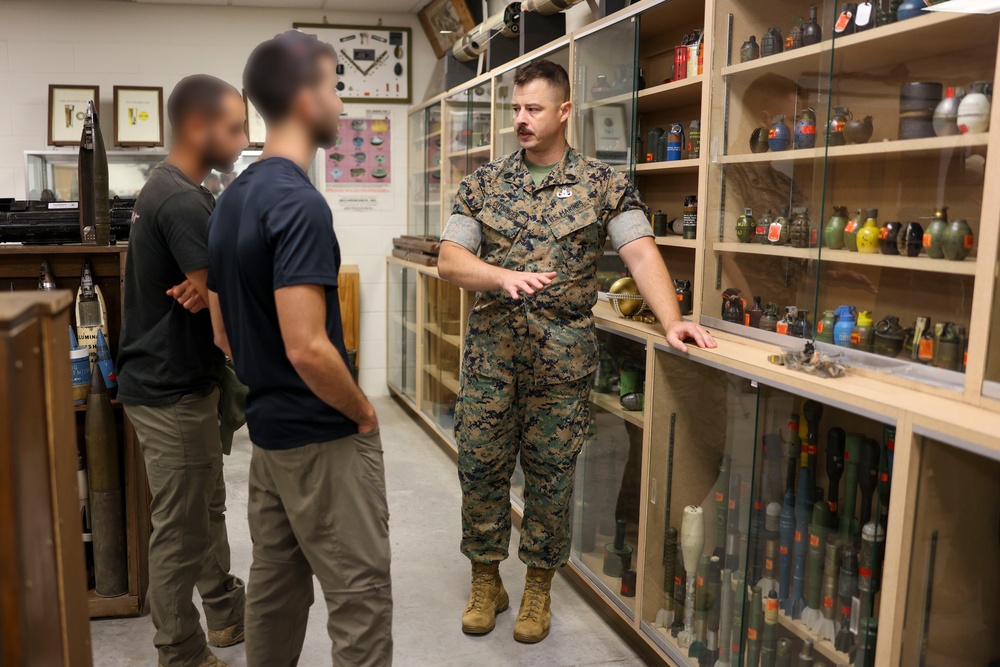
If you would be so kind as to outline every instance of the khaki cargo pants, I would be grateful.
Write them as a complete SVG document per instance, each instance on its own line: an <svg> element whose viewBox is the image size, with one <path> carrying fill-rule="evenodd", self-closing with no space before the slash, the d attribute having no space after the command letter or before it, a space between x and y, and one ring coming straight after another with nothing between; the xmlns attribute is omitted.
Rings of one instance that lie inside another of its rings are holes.
<svg viewBox="0 0 1000 667"><path fill-rule="evenodd" d="M230 573L230 548L225 520L226 496L218 416L219 390L215 389L208 396L187 395L172 405L154 406L127 405L124 410L134 426L145 461L152 498L151 510L153 530L149 544L150 602L152 619L156 630L154 641L162 667L191 667L199 664L208 652L205 634L200 624L199 612L193 602L193 588L198 587L209 629L222 629L243 621L245 597L244 583Z"/></svg>
<svg viewBox="0 0 1000 667"><path fill-rule="evenodd" d="M332 642L333 665L340 667L382 667L392 665L392 603L390 573L390 551L383 454L378 431L285 450L268 450L254 445L249 475L248 513L253 550L247 607L247 667L293 667L298 664L306 631L309 609L314 600L313 574L318 578L328 607L328 632Z"/></svg>

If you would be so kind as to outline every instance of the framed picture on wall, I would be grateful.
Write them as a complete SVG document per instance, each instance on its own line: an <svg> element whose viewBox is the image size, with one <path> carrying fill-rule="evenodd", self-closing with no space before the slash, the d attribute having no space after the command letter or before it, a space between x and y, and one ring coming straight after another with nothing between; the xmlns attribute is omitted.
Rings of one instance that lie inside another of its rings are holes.
<svg viewBox="0 0 1000 667"><path fill-rule="evenodd" d="M54 146L79 146L88 104L92 100L99 109L99 87L83 85L64 85L50 84L48 94L48 144Z"/></svg>
<svg viewBox="0 0 1000 667"><path fill-rule="evenodd" d="M626 130L626 110L624 105L618 104L611 104L591 109L593 129L595 155L597 159L612 165L623 165L629 163L629 141Z"/></svg>
<svg viewBox="0 0 1000 667"><path fill-rule="evenodd" d="M159 87L136 87L114 86L114 97L115 122L114 129L114 145L122 147L160 147L164 145L163 100L163 89Z"/></svg>
<svg viewBox="0 0 1000 667"><path fill-rule="evenodd" d="M244 89L243 94L246 110L246 123L245 128L250 148L262 148L265 142L266 136L266 128L264 120L260 114L256 109Z"/></svg>
<svg viewBox="0 0 1000 667"><path fill-rule="evenodd" d="M399 27L293 23L293 27L314 35L333 46L338 57L337 72L339 78L338 89L340 97L346 102L365 102L378 101L394 103L410 103L411 97L412 73L411 69L412 41L411 28Z"/></svg>
<svg viewBox="0 0 1000 667"><path fill-rule="evenodd" d="M458 39L475 27L476 23L469 10L466 0L433 0L418 13L422 27L438 58L444 57Z"/></svg>

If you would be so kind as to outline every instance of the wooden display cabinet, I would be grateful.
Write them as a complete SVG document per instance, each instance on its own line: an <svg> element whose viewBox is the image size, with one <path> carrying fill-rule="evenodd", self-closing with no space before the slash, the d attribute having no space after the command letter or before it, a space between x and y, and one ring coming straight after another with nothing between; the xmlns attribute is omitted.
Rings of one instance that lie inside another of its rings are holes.
<svg viewBox="0 0 1000 667"><path fill-rule="evenodd" d="M50 265L57 287L71 290L74 298L79 285L83 259L90 259L96 283L103 293L107 307L109 344L113 358L117 356L122 319L124 279L127 245L105 247L76 245L40 246L0 245L0 285L5 290L33 290L37 288L40 264L44 258ZM138 616L143 612L148 582L148 541L151 530L148 490L144 462L131 424L125 416L121 403L114 399L112 403L118 430L118 436L125 503L125 519L128 577L128 594L113 598L98 597L92 589L89 594L89 613L92 618ZM72 409L75 414L77 447L84 448L84 428L85 406L77 406Z"/></svg>

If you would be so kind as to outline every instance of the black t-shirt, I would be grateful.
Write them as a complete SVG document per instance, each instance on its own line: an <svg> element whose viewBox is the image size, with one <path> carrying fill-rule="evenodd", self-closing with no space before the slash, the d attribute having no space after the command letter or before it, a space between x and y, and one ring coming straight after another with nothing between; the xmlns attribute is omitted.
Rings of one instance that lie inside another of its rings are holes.
<svg viewBox="0 0 1000 667"><path fill-rule="evenodd" d="M299 167L285 158L270 158L250 165L222 194L209 222L209 289L217 293L238 376L250 389L245 408L251 440L264 449L289 449L357 434L357 425L314 394L289 362L281 335L274 297L275 289L297 285L323 285L326 291L326 333L347 364L337 289L340 255L329 206Z"/></svg>
<svg viewBox="0 0 1000 667"><path fill-rule="evenodd" d="M225 361L224 355L215 344L208 308L192 315L165 292L185 280L185 273L208 267L207 222L215 203L213 196L205 189L193 183L175 166L162 162L153 169L135 204L125 275L123 323L117 361L118 396L124 404L163 405L174 403L186 394L206 394L219 384Z"/></svg>

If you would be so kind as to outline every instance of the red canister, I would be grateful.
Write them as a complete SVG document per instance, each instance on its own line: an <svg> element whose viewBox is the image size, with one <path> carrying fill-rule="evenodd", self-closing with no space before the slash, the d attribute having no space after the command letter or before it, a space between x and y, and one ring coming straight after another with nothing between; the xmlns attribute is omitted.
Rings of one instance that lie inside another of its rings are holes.
<svg viewBox="0 0 1000 667"><path fill-rule="evenodd" d="M675 49L675 56L673 80L676 81L687 78L688 60L688 46L677 46Z"/></svg>

